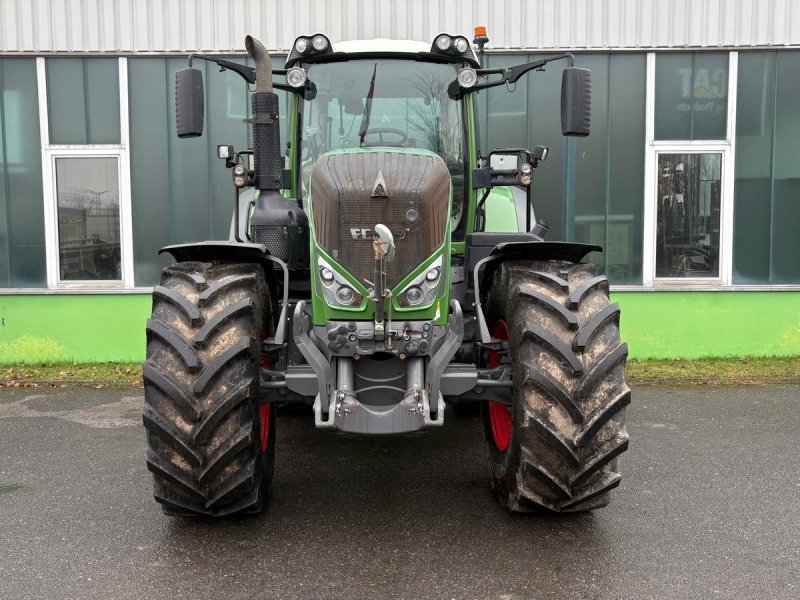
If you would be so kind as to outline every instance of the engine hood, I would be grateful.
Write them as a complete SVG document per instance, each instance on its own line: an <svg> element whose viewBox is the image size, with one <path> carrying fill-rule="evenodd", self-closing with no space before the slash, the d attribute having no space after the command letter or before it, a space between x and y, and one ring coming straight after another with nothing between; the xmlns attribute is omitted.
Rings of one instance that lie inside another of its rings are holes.
<svg viewBox="0 0 800 600"><path fill-rule="evenodd" d="M318 159L311 173L311 211L316 243L360 280L370 280L373 274L374 254L372 247L372 228L379 223L386 225L394 234L396 246L395 260L387 264L387 283L392 287L444 243L450 211L450 174L443 159L431 151L419 149L372 148L339 150L324 155Z"/></svg>

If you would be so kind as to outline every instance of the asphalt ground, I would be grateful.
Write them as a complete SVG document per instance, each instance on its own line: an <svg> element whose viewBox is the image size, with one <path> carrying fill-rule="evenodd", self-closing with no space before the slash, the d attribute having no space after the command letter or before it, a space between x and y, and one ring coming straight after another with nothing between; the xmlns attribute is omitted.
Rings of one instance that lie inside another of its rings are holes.
<svg viewBox="0 0 800 600"><path fill-rule="evenodd" d="M268 507L260 517L215 521L167 518L152 499L150 476L144 465L145 437L140 418L142 399L137 390L0 390L0 598L493 598L800 598L800 387L636 388L627 420L632 445L622 458L623 481L610 506L590 514L554 517L509 514L494 501L486 476L478 417L447 412L444 428L411 436L387 438L349 437L315 430L310 413L283 411L279 419L276 472Z"/></svg>

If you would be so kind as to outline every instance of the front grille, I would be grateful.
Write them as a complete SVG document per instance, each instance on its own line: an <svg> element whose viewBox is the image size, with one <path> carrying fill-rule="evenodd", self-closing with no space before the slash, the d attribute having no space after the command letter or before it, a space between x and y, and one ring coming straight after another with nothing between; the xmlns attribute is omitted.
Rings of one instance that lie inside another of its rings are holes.
<svg viewBox="0 0 800 600"><path fill-rule="evenodd" d="M431 153L405 153L381 151L364 151L322 156L314 167L311 186L313 213L317 243L329 253L356 277L372 281L374 277L374 251L372 243L372 230L377 223L385 224L394 234L396 246L395 260L387 264L387 283L391 288L443 243L449 210L450 176L444 161ZM383 177L388 197L370 197L380 173ZM418 215L416 222L408 222L406 214L413 207Z"/></svg>
<svg viewBox="0 0 800 600"><path fill-rule="evenodd" d="M406 223L404 216L406 211L413 207L420 213L420 198L408 198L374 199L348 195L340 197L340 207L338 253L338 259L352 274L361 279L374 280L374 250L372 242L372 227L380 222L385 225L393 232L396 248L395 259L385 265L388 286L394 286L399 281L425 258L424 247L420 238L420 225Z"/></svg>

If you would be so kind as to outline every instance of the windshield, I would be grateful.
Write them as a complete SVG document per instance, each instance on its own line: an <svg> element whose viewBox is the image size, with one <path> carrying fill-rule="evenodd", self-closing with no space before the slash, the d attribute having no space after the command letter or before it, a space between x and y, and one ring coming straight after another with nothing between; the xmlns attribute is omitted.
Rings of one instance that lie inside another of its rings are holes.
<svg viewBox="0 0 800 600"><path fill-rule="evenodd" d="M304 101L302 147L304 173L308 173L318 157L329 151L341 148L394 147L427 149L439 154L453 173L456 165L460 173L463 154L463 132L459 102L448 98L447 88L457 77L455 65L430 63L407 60L365 59L351 61L308 65L308 78L316 86L317 92L313 99Z"/></svg>

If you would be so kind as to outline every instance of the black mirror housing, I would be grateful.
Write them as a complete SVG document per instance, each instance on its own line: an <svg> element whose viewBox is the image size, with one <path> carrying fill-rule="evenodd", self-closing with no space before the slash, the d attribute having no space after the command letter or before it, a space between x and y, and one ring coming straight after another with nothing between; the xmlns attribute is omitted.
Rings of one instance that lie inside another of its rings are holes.
<svg viewBox="0 0 800 600"><path fill-rule="evenodd" d="M201 136L203 132L204 112L204 91L202 74L201 70L189 67L176 72L176 86L175 93L177 134L179 138L189 138Z"/></svg>
<svg viewBox="0 0 800 600"><path fill-rule="evenodd" d="M562 136L580 136L584 137L590 135L591 107L591 74L588 69L573 67L564 68L562 76L561 105L561 114Z"/></svg>

